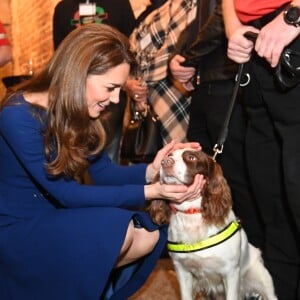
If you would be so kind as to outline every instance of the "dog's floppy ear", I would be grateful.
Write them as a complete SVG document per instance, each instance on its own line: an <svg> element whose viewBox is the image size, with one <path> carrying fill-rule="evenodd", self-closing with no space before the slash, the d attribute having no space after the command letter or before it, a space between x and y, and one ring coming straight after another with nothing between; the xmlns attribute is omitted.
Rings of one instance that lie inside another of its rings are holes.
<svg viewBox="0 0 300 300"><path fill-rule="evenodd" d="M171 210L169 206L166 201L162 200L151 200L146 203L146 207L145 208L146 212L148 212L153 222L154 223L158 225L167 224L169 224L171 214ZM158 173L155 178L154 178L152 182L157 182L160 180L159 175Z"/></svg>
<svg viewBox="0 0 300 300"><path fill-rule="evenodd" d="M232 203L231 192L226 180L223 175L222 169L219 164L210 158L207 165L209 170L206 179L206 183L203 190L202 195L202 213L204 220L208 223L212 223L220 225L224 225L225 218L231 209L232 207Z"/></svg>
<svg viewBox="0 0 300 300"><path fill-rule="evenodd" d="M162 200L153 200L148 202L146 206L146 210L150 215L151 218L154 223L160 225L165 224L169 224L171 214L171 210L166 201Z"/></svg>

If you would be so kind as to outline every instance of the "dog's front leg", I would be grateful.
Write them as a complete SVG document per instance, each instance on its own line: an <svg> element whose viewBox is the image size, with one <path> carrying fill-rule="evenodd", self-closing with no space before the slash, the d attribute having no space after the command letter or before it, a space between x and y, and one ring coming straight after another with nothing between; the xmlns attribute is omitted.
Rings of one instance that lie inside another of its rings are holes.
<svg viewBox="0 0 300 300"><path fill-rule="evenodd" d="M240 299L240 268L235 268L235 269L228 273L228 274L224 280L224 284L226 293L226 300L236 300Z"/></svg>
<svg viewBox="0 0 300 300"><path fill-rule="evenodd" d="M179 263L174 262L174 266L176 271L176 273L180 288L181 298L183 300L193 300L193 277L191 273L189 272Z"/></svg>

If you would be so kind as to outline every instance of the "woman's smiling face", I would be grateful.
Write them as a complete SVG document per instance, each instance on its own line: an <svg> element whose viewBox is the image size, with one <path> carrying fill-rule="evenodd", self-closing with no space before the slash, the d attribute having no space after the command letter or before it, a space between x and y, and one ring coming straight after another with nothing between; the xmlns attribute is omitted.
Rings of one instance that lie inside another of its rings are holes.
<svg viewBox="0 0 300 300"><path fill-rule="evenodd" d="M95 118L99 117L100 113L105 110L105 109L111 102L118 103L119 101L120 90L125 83L129 75L130 67L128 63L123 63L109 70L105 74L99 75L88 75L86 82L86 97L89 114L91 118Z"/></svg>

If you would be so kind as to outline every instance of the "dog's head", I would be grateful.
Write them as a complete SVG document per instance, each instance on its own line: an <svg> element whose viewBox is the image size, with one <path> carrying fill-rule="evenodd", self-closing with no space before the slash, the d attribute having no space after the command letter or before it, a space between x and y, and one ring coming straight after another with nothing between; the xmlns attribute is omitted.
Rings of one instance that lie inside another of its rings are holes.
<svg viewBox="0 0 300 300"><path fill-rule="evenodd" d="M193 149L177 149L164 158L161 163L159 179L161 183L168 184L179 184L192 185L195 174L202 174L206 180L206 183L202 191L201 208L202 217L206 223L222 225L224 222L227 215L231 209L232 203L230 189L223 175L220 165L211 157L202 151L197 151ZM147 207L147 210L155 223L159 224L168 223L171 213L171 211L167 201L157 200L152 200ZM184 202L185 206L188 202Z"/></svg>

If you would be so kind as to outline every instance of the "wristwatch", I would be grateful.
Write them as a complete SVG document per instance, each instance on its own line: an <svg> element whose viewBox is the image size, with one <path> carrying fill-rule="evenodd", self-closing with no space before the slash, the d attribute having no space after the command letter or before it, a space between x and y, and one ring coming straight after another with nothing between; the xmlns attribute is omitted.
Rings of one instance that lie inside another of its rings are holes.
<svg viewBox="0 0 300 300"><path fill-rule="evenodd" d="M283 17L284 15L284 21L287 23L285 24L296 26L294 27L299 27L300 25L300 7L298 6L294 6L290 5L284 10Z"/></svg>

